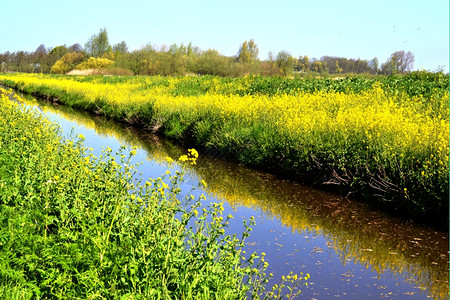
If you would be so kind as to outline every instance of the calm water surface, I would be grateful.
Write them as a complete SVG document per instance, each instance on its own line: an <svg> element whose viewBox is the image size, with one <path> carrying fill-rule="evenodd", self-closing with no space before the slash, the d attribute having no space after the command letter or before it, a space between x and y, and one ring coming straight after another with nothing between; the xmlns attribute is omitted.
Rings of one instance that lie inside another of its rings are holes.
<svg viewBox="0 0 450 300"><path fill-rule="evenodd" d="M380 298L395 299L448 299L449 287L449 247L448 234L386 216L363 204L348 199L300 185L294 182L279 179L270 174L250 169L209 156L200 155L197 165L189 169L188 180L182 187L187 194L203 178L207 183L207 202L223 201L225 209L224 215L231 214L235 217L230 224L229 234L243 232L242 221L254 216L257 222L246 243L247 254L254 251L265 252L269 265L269 272L273 272L276 284L280 277L290 272L310 274L307 287L302 287L301 299L376 299ZM65 107L42 102L27 105L35 106L51 120L59 124L67 137L71 131L86 136L85 147L92 147L95 155L100 155L102 148L109 147L117 151L121 145L137 147L137 154L134 159L134 163L142 163L139 168L143 178L158 177L170 168L164 160L168 156L175 158L187 153L187 150L146 132L132 127ZM205 191L196 191L199 195Z"/></svg>

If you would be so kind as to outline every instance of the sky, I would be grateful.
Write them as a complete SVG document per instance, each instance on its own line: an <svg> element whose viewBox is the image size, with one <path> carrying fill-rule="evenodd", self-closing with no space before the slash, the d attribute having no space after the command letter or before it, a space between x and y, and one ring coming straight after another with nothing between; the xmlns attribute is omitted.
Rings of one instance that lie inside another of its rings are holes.
<svg viewBox="0 0 450 300"><path fill-rule="evenodd" d="M48 47L55 47L64 44L68 46L78 43L83 46L93 34L98 34L101 28L106 28L111 46L125 40L130 51L139 49L148 44L155 46L191 43L203 50L214 49L227 56L235 56L243 42L252 39L257 43L260 60L267 59L269 52L287 51L294 57L305 56L320 59L323 55L370 60L376 57L383 64L393 52L400 50L411 51L415 56L414 69L435 71L443 67L444 72L449 72L449 0L339 0L317 0L313 1L295 0L229 0L225 1L189 0L182 1L168 0L159 1L115 0L104 1L88 0L67 1L47 0L2 1L0 23L0 53L23 50L33 52L41 43Z"/></svg>

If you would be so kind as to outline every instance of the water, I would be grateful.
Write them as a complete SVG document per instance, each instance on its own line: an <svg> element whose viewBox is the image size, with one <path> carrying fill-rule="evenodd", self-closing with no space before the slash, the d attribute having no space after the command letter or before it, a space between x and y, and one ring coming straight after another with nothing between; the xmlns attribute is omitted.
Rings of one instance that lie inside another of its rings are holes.
<svg viewBox="0 0 450 300"><path fill-rule="evenodd" d="M243 232L242 221L254 216L257 222L246 242L246 252L265 252L269 267L268 271L274 274L275 283L290 272L309 274L308 286L301 287L301 299L331 299L338 298L351 299L374 298L401 299L448 299L449 247L448 234L383 215L364 204L285 180L280 180L276 176L230 163L213 156L201 155L197 165L190 167L187 180L182 187L186 193L199 184L199 180L204 179L207 183L207 202L223 201L226 215L231 214L235 217L230 224L228 234ZM165 158L169 156L175 159L184 154L187 150L142 130L83 112L43 102L33 104L51 120L60 124L65 136L72 131L76 134L82 134L86 137L85 146L93 148L94 155L100 155L102 148L109 147L117 151L122 144L129 148L138 147L134 163L142 163L139 167L142 178L159 177L169 168L178 168L167 164ZM197 190L196 195L205 192Z"/></svg>

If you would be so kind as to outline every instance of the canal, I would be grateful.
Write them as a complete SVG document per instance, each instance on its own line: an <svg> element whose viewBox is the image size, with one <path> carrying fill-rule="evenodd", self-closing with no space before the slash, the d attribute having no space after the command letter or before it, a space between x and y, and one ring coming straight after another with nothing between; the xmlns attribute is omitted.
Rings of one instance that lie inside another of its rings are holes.
<svg viewBox="0 0 450 300"><path fill-rule="evenodd" d="M230 224L228 234L243 232L242 222L254 215L256 223L246 243L246 252L265 252L269 266L268 271L274 274L274 283L289 272L309 274L308 286L302 286L301 299L349 299L376 298L399 299L447 299L449 291L449 248L448 233L438 231L409 222L387 216L362 203L322 191L316 190L288 180L282 180L271 174L247 168L227 161L213 153L201 153L196 166L189 166L187 179L182 187L186 194L199 185L199 181L203 179L207 184L205 191L199 190L191 192L198 195L205 192L208 202L224 202L224 215L232 214L234 218ZM168 169L176 169L180 167L167 164L166 157L176 158L188 152L183 148L146 131L81 111L43 101L28 101L23 105L34 106L54 122L59 124L65 136L84 134L86 148L92 148L95 155L100 155L103 148L109 147L115 151L123 145L130 149L136 146L137 153L133 162L140 163L139 170L143 179L158 177Z"/></svg>

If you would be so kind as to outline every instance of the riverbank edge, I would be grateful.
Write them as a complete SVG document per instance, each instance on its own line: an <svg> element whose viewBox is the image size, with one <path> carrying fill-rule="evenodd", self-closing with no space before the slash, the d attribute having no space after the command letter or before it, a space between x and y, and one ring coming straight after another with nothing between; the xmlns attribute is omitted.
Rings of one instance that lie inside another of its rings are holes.
<svg viewBox="0 0 450 300"><path fill-rule="evenodd" d="M196 136L191 124L181 124L182 132L174 132L174 125L169 122L175 120L175 125L179 127L180 123L175 116L163 124L155 124L156 116L152 115L152 108L147 104L145 108L150 111L141 112L142 107L135 113L134 118L119 116L109 113L106 105L102 108L102 101L87 107L78 94L74 96L79 99L74 101L73 96L64 91L29 84L25 87L19 82L4 80L4 84L21 92L32 95L38 98L56 103L59 103L87 111L144 128L189 147L194 147L201 153L226 160L232 161L258 169L271 172L283 178L298 181L314 187L343 195L359 201L364 201L396 217L413 220L416 222L442 230L448 231L449 222L448 215L448 190L446 198L443 192L437 201L426 201L430 206L420 206L413 200L405 199L404 194L398 192L398 186L396 192L380 196L380 192L369 185L370 178L364 178L365 174L364 165L352 169L346 166L345 171L362 177L367 181L355 182L346 178L342 178L336 167L340 163L323 157L310 157L307 162L299 163L292 159L281 162L279 158L283 156L282 149L275 149L280 153L258 162L250 162L242 160L239 151L248 149L221 149L208 145L208 138ZM422 196L427 198L427 192L423 190ZM432 199L436 200L435 193ZM374 192L378 192L376 197Z"/></svg>
<svg viewBox="0 0 450 300"><path fill-rule="evenodd" d="M41 115L37 110L19 108L20 99L11 97L0 87L0 126L13 125L0 133L0 159L3 163L0 169L0 186L2 190L0 201L0 233L2 239L0 245L0 298L22 299L47 298L90 298L102 296L113 299L126 297L195 299L199 298L244 299L250 294L257 299L278 299L276 292L288 287L299 293L297 289L310 275L299 277L290 273L278 288L265 292L267 281L273 276L263 273L267 268L263 253L244 254L243 247L254 223L253 219L245 221L241 239L225 233L230 216L222 218L222 203L212 203L199 214L201 198L188 200L192 205L185 208L176 197L180 192L184 171L177 171L176 176L168 173L145 183L132 179L136 169L130 162L137 150L126 153L125 146L117 154L107 147L98 158L85 148L83 134L63 139L57 125ZM192 149L186 156L189 164L195 162L197 155ZM170 180L171 188L162 180Z"/></svg>

